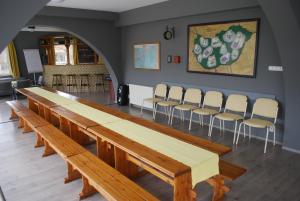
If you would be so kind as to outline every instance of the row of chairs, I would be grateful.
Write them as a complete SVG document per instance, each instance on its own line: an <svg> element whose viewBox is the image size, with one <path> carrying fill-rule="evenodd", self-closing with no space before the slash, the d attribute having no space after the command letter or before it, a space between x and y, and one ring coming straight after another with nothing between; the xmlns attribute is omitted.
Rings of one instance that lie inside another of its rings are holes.
<svg viewBox="0 0 300 201"><path fill-rule="evenodd" d="M181 120L184 121L184 113L190 111L189 130L191 130L193 116L198 114L200 125L204 125L203 119L205 116L209 117L209 127L208 136L212 137L212 132L215 120L219 120L221 130L225 131L225 122L234 122L234 131L233 144L238 144L238 142L242 126L244 133L244 138L246 135L246 126L249 126L249 139L251 139L251 127L259 128L263 128L267 130L264 149L264 153L266 153L268 139L270 132L273 132L273 145L275 145L275 139L276 125L278 110L278 102L275 100L267 98L257 98L253 106L251 117L245 120L248 102L247 96L238 94L232 94L228 96L223 113L222 111L223 93L216 91L206 91L201 107L202 93L200 89L190 88L187 89L183 95L183 88L179 86L171 86L167 97L168 88L166 84L158 84L155 88L154 96L151 98L144 99L142 104L141 111L142 114L145 102L152 103L153 105L153 118L155 119L158 108L160 107L164 108L165 114L168 118L168 124L172 125L175 110L179 111ZM184 98L182 98L184 94Z"/></svg>

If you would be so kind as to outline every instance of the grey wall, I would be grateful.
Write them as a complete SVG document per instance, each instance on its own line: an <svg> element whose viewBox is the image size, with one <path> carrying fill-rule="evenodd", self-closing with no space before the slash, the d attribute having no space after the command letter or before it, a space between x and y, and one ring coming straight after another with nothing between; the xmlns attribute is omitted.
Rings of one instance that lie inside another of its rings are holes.
<svg viewBox="0 0 300 201"><path fill-rule="evenodd" d="M258 6L257 0L204 0L170 0L161 3L139 8L127 11L121 13L119 19L116 24L120 26L126 26L135 24L155 21L181 17L195 15L210 13L229 10L245 8L251 7Z"/></svg>
<svg viewBox="0 0 300 201"><path fill-rule="evenodd" d="M299 88L300 82L299 76L300 72L299 65L300 39L300 30L299 21L297 21L297 15L299 18L299 9L295 14L295 10L294 4L290 4L290 1L284 0L259 0L260 5L266 14L272 27L284 69L283 75L284 81L283 83L285 99L285 123L284 134L284 148L300 152L299 118L300 108L299 106L300 102L300 92Z"/></svg>
<svg viewBox="0 0 300 201"><path fill-rule="evenodd" d="M122 62L123 66L122 73L124 82L152 86L160 82L169 82L202 87L202 89L209 87L216 88L225 92L229 90L233 90L237 92L251 92L246 95L251 96L253 93L253 98L257 96L255 93L274 95L281 104L280 118L283 119L284 98L282 72L268 72L268 65L281 65L281 63L276 44L271 28L267 20L262 11L259 7L251 8L214 13L215 14L205 14L196 16L179 18L129 26L122 28ZM186 71L187 65L187 27L189 24L213 22L226 20L247 19L250 18L261 18L259 38L259 47L257 65L257 74L256 78L249 78L191 73ZM161 71L147 71L134 69L133 64L133 44L136 43L146 42L147 41L160 41L161 45ZM164 32L166 25L175 26L175 39L170 41L163 40L162 33ZM182 64L167 64L167 55L180 55L182 58ZM282 136L278 138L282 140ZM280 134L282 135L282 129Z"/></svg>
<svg viewBox="0 0 300 201"><path fill-rule="evenodd" d="M49 0L38 0L40 1L32 0L21 1L19 0L1 0L0 5L0 25L2 32L1 30L0 39L0 53L4 49L11 40L16 36L19 31L37 12L44 7L45 4L49 2Z"/></svg>

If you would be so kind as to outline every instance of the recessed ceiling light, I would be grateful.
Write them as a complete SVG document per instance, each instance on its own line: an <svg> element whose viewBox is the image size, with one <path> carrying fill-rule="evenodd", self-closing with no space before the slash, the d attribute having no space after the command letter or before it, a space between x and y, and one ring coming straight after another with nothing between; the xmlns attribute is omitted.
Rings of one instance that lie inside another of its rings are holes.
<svg viewBox="0 0 300 201"><path fill-rule="evenodd" d="M61 3L65 1L66 0L51 0L50 3Z"/></svg>

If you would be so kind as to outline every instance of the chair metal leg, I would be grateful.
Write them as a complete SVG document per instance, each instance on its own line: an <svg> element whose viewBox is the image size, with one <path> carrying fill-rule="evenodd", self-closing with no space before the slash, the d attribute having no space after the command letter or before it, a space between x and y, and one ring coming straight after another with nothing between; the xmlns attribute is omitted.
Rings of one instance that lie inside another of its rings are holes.
<svg viewBox="0 0 300 201"><path fill-rule="evenodd" d="M245 123L243 127L244 133L244 139L246 136L246 127ZM250 141L250 136L249 139ZM242 123L241 122L241 124L242 124Z"/></svg>
<svg viewBox="0 0 300 201"><path fill-rule="evenodd" d="M219 119L219 125L220 129L219 127L220 131L220 135L221 134L223 130L222 125L222 121L223 120Z"/></svg>
<svg viewBox="0 0 300 201"><path fill-rule="evenodd" d="M237 146L239 139L241 127L243 123L244 122L240 123L238 131L237 138L235 143ZM244 123L244 127L245 129L245 125Z"/></svg>
<svg viewBox="0 0 300 201"><path fill-rule="evenodd" d="M266 153L267 146L269 133L269 128L267 128L266 139L265 140L264 153Z"/></svg>
<svg viewBox="0 0 300 201"><path fill-rule="evenodd" d="M273 126L273 135L274 133L273 142L273 146L275 146L276 142L276 128L277 127Z"/></svg>
<svg viewBox="0 0 300 201"><path fill-rule="evenodd" d="M191 111L189 125L189 132L191 130L191 126L193 114L193 111Z"/></svg>
<svg viewBox="0 0 300 201"><path fill-rule="evenodd" d="M158 104L155 105L154 114L154 118L153 119L157 118L156 117L157 110Z"/></svg>
<svg viewBox="0 0 300 201"><path fill-rule="evenodd" d="M171 116L171 120L170 125L172 125L174 116L174 112L175 108L173 108Z"/></svg>
<svg viewBox="0 0 300 201"><path fill-rule="evenodd" d="M152 110L153 120L155 117L154 118L155 115L155 106L156 104L154 102L152 107L153 109Z"/></svg>
<svg viewBox="0 0 300 201"><path fill-rule="evenodd" d="M212 116L210 115L209 127L208 136L210 136L210 132L212 121Z"/></svg>
<svg viewBox="0 0 300 201"><path fill-rule="evenodd" d="M233 141L233 145L235 142L237 129L237 125L238 121L235 121L235 127Z"/></svg>
<svg viewBox="0 0 300 201"><path fill-rule="evenodd" d="M253 138L252 137L251 131L251 127L249 125L249 139Z"/></svg>
<svg viewBox="0 0 300 201"><path fill-rule="evenodd" d="M211 121L210 129L209 134L210 138L212 135L212 131L214 124L215 117L213 117Z"/></svg>

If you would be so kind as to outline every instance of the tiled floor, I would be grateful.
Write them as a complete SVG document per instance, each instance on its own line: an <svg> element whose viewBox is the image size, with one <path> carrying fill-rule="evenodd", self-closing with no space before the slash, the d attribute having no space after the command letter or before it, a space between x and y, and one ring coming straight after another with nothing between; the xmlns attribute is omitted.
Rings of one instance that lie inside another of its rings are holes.
<svg viewBox="0 0 300 201"><path fill-rule="evenodd" d="M41 157L42 152L42 148L37 149L33 148L34 142L34 137L33 133L23 135L17 127L17 122L11 122L9 119L9 108L5 105L5 98L0 100L0 143L0 184L6 197L7 201L67 201L78 200L78 193L81 189L81 181L79 180L67 184L63 184L63 179L65 175L66 171L65 163L59 156L55 155L44 158ZM227 154L224 158L247 168L247 173L236 181L227 183L232 189L226 196L225 200L254 201L295 201L300 200L300 155L281 150L280 146L273 147L270 143L267 154L263 154L263 142L255 139L248 141L248 139L243 139L238 147L233 147L232 153ZM147 175L135 181L163 201L172 200L172 188L158 179L151 175ZM206 201L211 200L211 189L206 183L199 183L196 188L198 195L196 200ZM228 132L220 134L216 128L211 140L232 147L232 133ZM98 94L84 93L75 95L96 101L105 104L112 104L109 100L107 94ZM204 138L207 138L207 128L194 124L190 134ZM140 117L140 109L126 106L122 107L114 104L110 106ZM175 119L173 127L188 133L188 124ZM167 124L166 118L159 114L156 121L163 124ZM87 201L98 200L103 200L99 193L87 199ZM151 112L145 111L143 118L151 119ZM87 147L94 152L95 145Z"/></svg>

